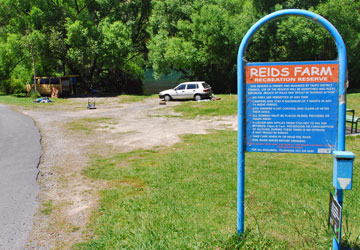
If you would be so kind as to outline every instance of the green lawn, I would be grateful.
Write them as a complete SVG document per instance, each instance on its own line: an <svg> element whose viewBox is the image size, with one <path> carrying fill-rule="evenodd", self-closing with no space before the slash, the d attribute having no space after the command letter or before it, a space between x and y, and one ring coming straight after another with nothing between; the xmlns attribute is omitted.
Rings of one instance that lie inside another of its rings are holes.
<svg viewBox="0 0 360 250"><path fill-rule="evenodd" d="M191 101L182 102L181 104L174 107L174 111L183 115L181 116L188 119L192 119L198 116L220 116L237 115L237 95L216 95L216 97L221 98L221 100L211 101L203 101L199 102Z"/></svg>
<svg viewBox="0 0 360 250"><path fill-rule="evenodd" d="M332 155L246 153L245 225L246 231L243 238L236 237L236 197L237 189L236 178L237 158L236 131L218 131L205 135L185 135L182 142L171 147L151 150L139 150L128 153L116 154L110 157L93 157L83 174L89 178L99 179L108 181L107 189L99 190L100 194L99 209L95 211L88 228L94 236L86 242L75 245L75 249L211 249L217 250L226 249L272 250L277 249L331 249L332 233L327 224L328 213L329 193L333 192L332 181ZM353 190L344 192L343 245L355 250L360 250L360 161L356 157L354 167ZM191 119L198 116L236 115L236 97L222 96L222 100L213 102L185 102L175 107L186 118ZM346 138L346 149L360 156L360 136L350 136ZM348 95L348 106L360 111L360 95L356 93ZM83 121L91 124L92 119ZM82 122L78 129L83 129ZM1 95L0 102L4 100Z"/></svg>
<svg viewBox="0 0 360 250"><path fill-rule="evenodd" d="M119 95L118 97L119 103L130 103L135 102L142 101L148 98L155 98L158 96L156 95Z"/></svg>
<svg viewBox="0 0 360 250"><path fill-rule="evenodd" d="M358 117L360 117L360 90L356 91L355 91L352 93L347 94L347 108L356 110L355 111L355 115Z"/></svg>
<svg viewBox="0 0 360 250"><path fill-rule="evenodd" d="M55 102L51 103L33 103L33 101L38 98L36 98L26 97L25 94L13 95L9 95L1 94L0 92L0 103L3 103L9 105L22 106L20 107L32 108L32 109L41 107L46 105L47 106L54 106L59 104L63 104L69 102L67 99L57 98L50 98L50 99Z"/></svg>
<svg viewBox="0 0 360 250"><path fill-rule="evenodd" d="M112 187L101 191L100 207L93 217L90 228L94 233L93 238L74 247L80 249L262 249L330 249L333 235L327 226L329 194L332 190L332 155L322 155L247 153L246 158L245 236L240 240L236 235L236 170L237 160L236 131L220 131L205 135L185 135L182 142L170 148L145 151L141 150L105 158L95 157L84 172L87 177L107 180ZM354 169L354 177L353 190L345 192L343 228L343 245L360 250L360 198L359 194L360 182L360 164L356 158ZM360 137L347 137L347 149L359 156L360 150ZM190 105L199 105L193 101Z"/></svg>
<svg viewBox="0 0 360 250"><path fill-rule="evenodd" d="M237 115L237 95L216 95L216 97L220 97L222 99L217 101L201 102L196 102L192 101L182 102L181 104L174 107L174 111L182 114L183 118L189 118L191 119L197 116L212 116ZM347 94L347 108L355 110L355 115L360 117L360 89L359 91L355 91Z"/></svg>
<svg viewBox="0 0 360 250"><path fill-rule="evenodd" d="M76 101L72 98L50 98L50 100L54 102L50 103L32 103L36 98L26 97L25 94L15 95L6 95L0 93L0 103L3 103L9 105L19 106L31 109L44 108L52 109L53 108L61 108L65 106L71 106L73 110L83 109L87 107L82 104L84 103L78 100ZM148 98L155 98L155 95L120 95L116 96L118 104L130 103L135 102L142 101ZM87 105L88 99L91 103L95 100L96 105L102 104L106 104L106 101L100 102L97 101L97 97L92 98L83 97Z"/></svg>

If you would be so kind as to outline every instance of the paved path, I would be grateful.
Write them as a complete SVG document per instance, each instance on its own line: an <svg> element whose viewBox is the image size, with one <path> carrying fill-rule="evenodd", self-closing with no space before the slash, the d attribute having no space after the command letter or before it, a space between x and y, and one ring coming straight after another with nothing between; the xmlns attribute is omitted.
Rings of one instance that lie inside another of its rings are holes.
<svg viewBox="0 0 360 250"><path fill-rule="evenodd" d="M13 111L4 105L0 104L0 250L12 250L23 249L33 225L33 217L37 204L36 200L39 190L39 186L36 179L38 172L37 168L42 151L40 143L40 135L32 119L19 113Z"/></svg>

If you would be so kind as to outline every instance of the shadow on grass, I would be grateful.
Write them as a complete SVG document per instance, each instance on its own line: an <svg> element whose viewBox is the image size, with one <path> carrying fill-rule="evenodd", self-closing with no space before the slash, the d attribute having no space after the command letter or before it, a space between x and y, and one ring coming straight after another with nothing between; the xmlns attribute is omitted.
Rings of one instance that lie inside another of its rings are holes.
<svg viewBox="0 0 360 250"><path fill-rule="evenodd" d="M227 250L253 249L271 249L284 250L288 250L289 248L288 242L282 242L276 239L266 237L266 236L259 233L253 232L250 230L246 230L245 233L240 236L237 234L232 235L228 240L228 241L224 243L224 249Z"/></svg>
<svg viewBox="0 0 360 250"><path fill-rule="evenodd" d="M36 98L38 97L27 96L26 93L11 94L7 94L3 92L0 92L0 96L7 96L19 98Z"/></svg>
<svg viewBox="0 0 360 250"><path fill-rule="evenodd" d="M23 93L19 94L13 94L14 97L21 98L27 98L29 97L25 95L27 94L21 94Z"/></svg>
<svg viewBox="0 0 360 250"><path fill-rule="evenodd" d="M350 243L346 241L342 243L342 245L341 249L346 250L360 250L360 243L357 243L357 242L354 244Z"/></svg>
<svg viewBox="0 0 360 250"><path fill-rule="evenodd" d="M117 97L122 95L131 96L151 96L151 94L141 94L143 95L138 94L134 94L128 95L128 94L110 93L84 93L80 94L74 95L61 96L60 98L66 99L73 98L104 98L109 97L109 98L113 97Z"/></svg>
<svg viewBox="0 0 360 250"><path fill-rule="evenodd" d="M242 236L235 234L230 237L227 242L224 242L224 249L227 250L255 249L276 249L280 250L284 249L288 250L290 247L288 242L281 241L277 239L267 237L259 233L253 232L251 230L247 230ZM346 240L342 243L341 250L360 250L360 242L348 242ZM331 242L332 238L329 238L329 242Z"/></svg>
<svg viewBox="0 0 360 250"><path fill-rule="evenodd" d="M346 91L348 92L347 93L351 94L352 93L360 93L360 89L350 89Z"/></svg>

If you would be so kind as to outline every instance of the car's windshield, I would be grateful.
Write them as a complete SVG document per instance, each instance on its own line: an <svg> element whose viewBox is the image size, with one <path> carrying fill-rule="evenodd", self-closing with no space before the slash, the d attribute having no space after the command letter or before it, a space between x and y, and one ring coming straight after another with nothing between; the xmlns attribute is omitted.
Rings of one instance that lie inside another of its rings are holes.
<svg viewBox="0 0 360 250"><path fill-rule="evenodd" d="M186 85L184 84L180 85L179 86L174 89L176 90L181 90L185 89Z"/></svg>

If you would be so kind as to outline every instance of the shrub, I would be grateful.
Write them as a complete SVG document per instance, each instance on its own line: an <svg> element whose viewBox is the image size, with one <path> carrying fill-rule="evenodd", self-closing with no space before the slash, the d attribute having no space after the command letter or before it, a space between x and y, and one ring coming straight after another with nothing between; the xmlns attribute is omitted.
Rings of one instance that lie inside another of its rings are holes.
<svg viewBox="0 0 360 250"><path fill-rule="evenodd" d="M24 93L25 91L25 84L19 79L11 79L13 78L0 82L0 90L7 94L17 94Z"/></svg>
<svg viewBox="0 0 360 250"><path fill-rule="evenodd" d="M35 98L40 98L41 96L41 94L33 89L31 89L30 94L30 98L37 99Z"/></svg>

